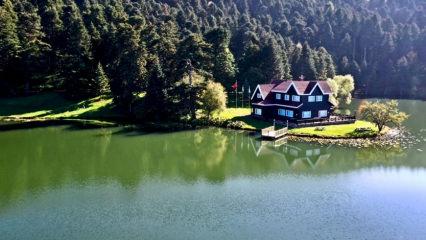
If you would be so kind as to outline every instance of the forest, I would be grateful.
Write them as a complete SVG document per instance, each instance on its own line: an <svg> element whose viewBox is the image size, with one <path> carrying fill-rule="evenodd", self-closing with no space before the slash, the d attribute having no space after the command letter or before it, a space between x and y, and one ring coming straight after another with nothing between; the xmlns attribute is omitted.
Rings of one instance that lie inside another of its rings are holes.
<svg viewBox="0 0 426 240"><path fill-rule="evenodd" d="M192 113L191 102L206 80L221 83L226 90L232 91L232 86L237 80L240 87L253 90L258 83L266 83L272 80L296 79L314 79L325 80L336 75L352 74L355 78L356 94L361 97L426 98L426 2L422 0L245 0L63 0L0 0L0 96L14 96L43 91L61 91L71 98L84 98L110 94L118 106L129 112L133 112L133 103L144 93L145 110L160 118L172 112Z"/></svg>

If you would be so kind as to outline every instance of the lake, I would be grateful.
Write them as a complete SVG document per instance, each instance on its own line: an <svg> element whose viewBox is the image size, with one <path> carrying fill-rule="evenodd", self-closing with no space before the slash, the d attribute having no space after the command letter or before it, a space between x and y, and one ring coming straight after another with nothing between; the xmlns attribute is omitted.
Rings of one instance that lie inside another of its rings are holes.
<svg viewBox="0 0 426 240"><path fill-rule="evenodd" d="M401 108L412 116L405 124L419 141L408 148L379 149L371 148L363 149L292 142L277 146L259 141L248 133L214 128L201 130L170 133L145 133L123 128L84 130L69 126L38 128L0 132L0 239L297 239L426 239L426 105L425 101L401 101Z"/></svg>

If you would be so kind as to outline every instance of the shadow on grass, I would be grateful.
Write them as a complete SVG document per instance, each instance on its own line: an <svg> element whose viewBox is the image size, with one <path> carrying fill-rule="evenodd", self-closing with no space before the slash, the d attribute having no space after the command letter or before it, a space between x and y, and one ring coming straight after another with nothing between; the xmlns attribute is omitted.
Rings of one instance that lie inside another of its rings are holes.
<svg viewBox="0 0 426 240"><path fill-rule="evenodd" d="M76 101L66 100L61 94L57 93L45 93L43 94L38 94L33 96L10 98L0 98L0 116L4 116L17 115L34 112L43 111L49 111L74 104L76 103Z"/></svg>

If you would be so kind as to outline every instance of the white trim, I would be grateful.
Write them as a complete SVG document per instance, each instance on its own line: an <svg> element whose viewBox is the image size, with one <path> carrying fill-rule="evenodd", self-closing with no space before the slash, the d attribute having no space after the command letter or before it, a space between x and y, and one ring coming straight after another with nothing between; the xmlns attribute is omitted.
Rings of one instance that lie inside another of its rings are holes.
<svg viewBox="0 0 426 240"><path fill-rule="evenodd" d="M290 88L292 86L293 86L295 90L298 94L299 95L304 96L311 95L314 91L316 87L319 87L321 92L322 92L323 95L331 95L331 93L325 93L317 81L315 85L312 89L311 92L307 94L303 94L299 93L298 89L295 86L293 81L285 91L273 90L271 90L271 92L278 93L282 93L286 94Z"/></svg>
<svg viewBox="0 0 426 240"><path fill-rule="evenodd" d="M293 106L278 104L266 104L256 103L252 103L252 105L261 106L276 106L281 107L296 108L294 109L300 108L303 104L303 103L298 106Z"/></svg>
<svg viewBox="0 0 426 240"><path fill-rule="evenodd" d="M262 92L260 88L260 84L259 86L258 84L254 92L253 93L252 97L251 98L252 101L255 96L257 91L258 89L262 97L262 101L263 99L264 101L265 97Z"/></svg>

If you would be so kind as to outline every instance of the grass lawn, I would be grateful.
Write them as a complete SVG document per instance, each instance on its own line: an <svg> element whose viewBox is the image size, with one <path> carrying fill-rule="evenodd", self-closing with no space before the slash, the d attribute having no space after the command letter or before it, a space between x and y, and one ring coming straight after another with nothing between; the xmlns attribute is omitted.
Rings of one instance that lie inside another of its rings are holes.
<svg viewBox="0 0 426 240"><path fill-rule="evenodd" d="M244 129L258 130L264 128L268 127L272 124L271 123L252 118L250 115L251 113L251 109L249 108L228 108L223 112L215 116L222 120L225 120L240 121L244 123Z"/></svg>
<svg viewBox="0 0 426 240"><path fill-rule="evenodd" d="M368 137L372 137L378 135L378 129L373 123L365 121L356 121L355 123L351 124L324 126L321 132L317 127L313 127L294 129L290 130L290 133L293 134L311 136L318 137L341 138L345 138ZM358 128L363 128L368 129L369 127L372 131L358 132L355 130Z"/></svg>
<svg viewBox="0 0 426 240"><path fill-rule="evenodd" d="M0 99L0 117L19 118L28 118L53 119L62 119L67 118L71 119L75 118L88 119L97 119L116 118L123 117L113 108L112 99L104 99L99 97L81 101L72 101L68 100L58 93L47 93L27 97L11 98Z"/></svg>

